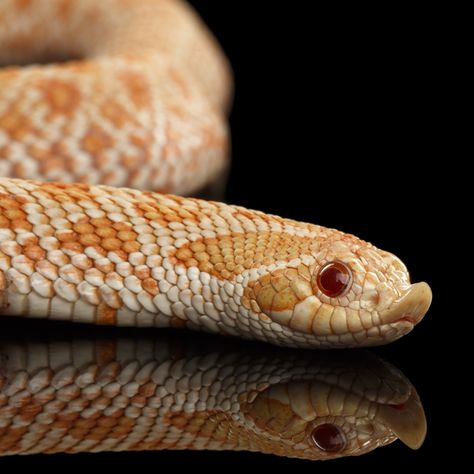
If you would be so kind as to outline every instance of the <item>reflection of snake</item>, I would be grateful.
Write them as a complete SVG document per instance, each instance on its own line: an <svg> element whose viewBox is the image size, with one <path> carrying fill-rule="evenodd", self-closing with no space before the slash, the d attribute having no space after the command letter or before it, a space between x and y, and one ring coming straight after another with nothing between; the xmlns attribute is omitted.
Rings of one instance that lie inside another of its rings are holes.
<svg viewBox="0 0 474 474"><path fill-rule="evenodd" d="M227 63L209 35L185 5L172 0L37 1L8 0L0 6L0 61L20 63L75 57L87 59L66 64L6 69L0 73L0 174L14 177L84 182L89 184L49 184L0 178L0 313L114 325L187 327L294 346L345 347L387 343L407 333L424 315L432 299L429 287L422 282L411 286L406 268L397 258L347 234L227 205L92 184L101 183L186 193L196 190L224 168L226 144L224 112L229 97L230 81Z"/></svg>
<svg viewBox="0 0 474 474"><path fill-rule="evenodd" d="M249 450L309 459L323 459L362 454L399 438L410 447L418 448L424 440L426 424L422 408L415 390L400 372L385 362L368 354L326 353L274 350L266 353L251 346L238 353L210 339L186 340L180 335L174 339L109 339L38 342L8 342L0 345L0 397L0 454L171 449Z"/></svg>

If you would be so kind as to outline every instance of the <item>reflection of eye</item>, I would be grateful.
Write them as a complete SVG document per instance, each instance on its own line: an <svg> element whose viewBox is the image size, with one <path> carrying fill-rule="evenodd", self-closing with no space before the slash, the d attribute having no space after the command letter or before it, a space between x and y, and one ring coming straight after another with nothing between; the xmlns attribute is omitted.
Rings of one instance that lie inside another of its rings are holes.
<svg viewBox="0 0 474 474"><path fill-rule="evenodd" d="M343 431L337 426L333 424L328 423L317 426L312 432L311 435L312 440L316 446L323 451L328 452L339 452L343 450L346 445L346 437Z"/></svg>
<svg viewBox="0 0 474 474"><path fill-rule="evenodd" d="M319 271L317 277L317 284L320 290L328 297L336 297L342 294L351 283L352 276L350 268L342 262L335 261L325 264Z"/></svg>

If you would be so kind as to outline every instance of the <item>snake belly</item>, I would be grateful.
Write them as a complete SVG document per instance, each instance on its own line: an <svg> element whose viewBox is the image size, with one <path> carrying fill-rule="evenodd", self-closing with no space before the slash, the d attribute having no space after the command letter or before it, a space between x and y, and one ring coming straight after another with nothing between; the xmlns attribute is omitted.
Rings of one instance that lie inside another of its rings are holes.
<svg viewBox="0 0 474 474"><path fill-rule="evenodd" d="M363 454L398 439L416 450L422 444L426 433L426 421L420 401L413 386L397 369L375 356L365 353L352 354L273 350L216 343L212 338L172 336L157 338L129 338L121 336L77 337L71 338L51 338L47 341L16 335L0 342L0 455L67 452L66 453L176 449L245 450L313 460L322 460ZM324 435L329 430L333 438Z"/></svg>

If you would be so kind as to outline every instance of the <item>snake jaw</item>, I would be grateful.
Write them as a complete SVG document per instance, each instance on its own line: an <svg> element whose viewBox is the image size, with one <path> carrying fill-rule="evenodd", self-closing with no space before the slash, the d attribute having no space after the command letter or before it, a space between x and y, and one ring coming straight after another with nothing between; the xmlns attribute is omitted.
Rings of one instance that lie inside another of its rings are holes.
<svg viewBox="0 0 474 474"><path fill-rule="evenodd" d="M353 347L386 344L395 340L410 332L426 313L431 303L431 289L425 282L410 285L407 272L400 276L387 272L385 280L379 281L372 272L364 273L357 270L358 266L351 262L354 280L348 292L339 298L328 298L320 292L308 275L314 275L321 266L317 264L298 271L291 268L280 268L265 275L251 284L246 293L247 297L255 302L254 310L286 330L309 341L308 346L327 346L328 342L334 347Z"/></svg>

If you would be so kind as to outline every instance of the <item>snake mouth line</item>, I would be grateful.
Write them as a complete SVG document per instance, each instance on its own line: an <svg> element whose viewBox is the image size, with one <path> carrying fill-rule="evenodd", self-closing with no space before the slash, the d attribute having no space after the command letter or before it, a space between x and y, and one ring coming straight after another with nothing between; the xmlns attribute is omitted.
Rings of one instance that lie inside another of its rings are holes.
<svg viewBox="0 0 474 474"><path fill-rule="evenodd" d="M356 333L350 333L358 343L354 343L351 347L356 347L360 345L369 346L384 344L389 343L411 332L415 326L421 321L429 309L432 299L432 294L429 285L423 282L412 285L389 309L379 314L380 318L380 323L373 326L378 332L378 334L370 334L370 329L363 330ZM369 339L365 338L369 335Z"/></svg>
<svg viewBox="0 0 474 474"><path fill-rule="evenodd" d="M415 318L412 317L411 314L408 314L403 316L397 321L395 322L407 322L413 325L413 326L417 323L415 319Z"/></svg>
<svg viewBox="0 0 474 474"><path fill-rule="evenodd" d="M366 345L386 344L410 332L423 318L427 312L431 304L432 298L432 293L428 284L424 282L412 284L399 299L394 302L388 309L379 313L379 320L370 327L354 332L349 331L342 334L337 335L341 337L351 335L357 343L350 344L352 348L361 344ZM314 333L313 327L299 326L296 329L300 330L303 335L307 333ZM309 312L316 298L312 296L304 301ZM366 344L367 337L374 340Z"/></svg>

